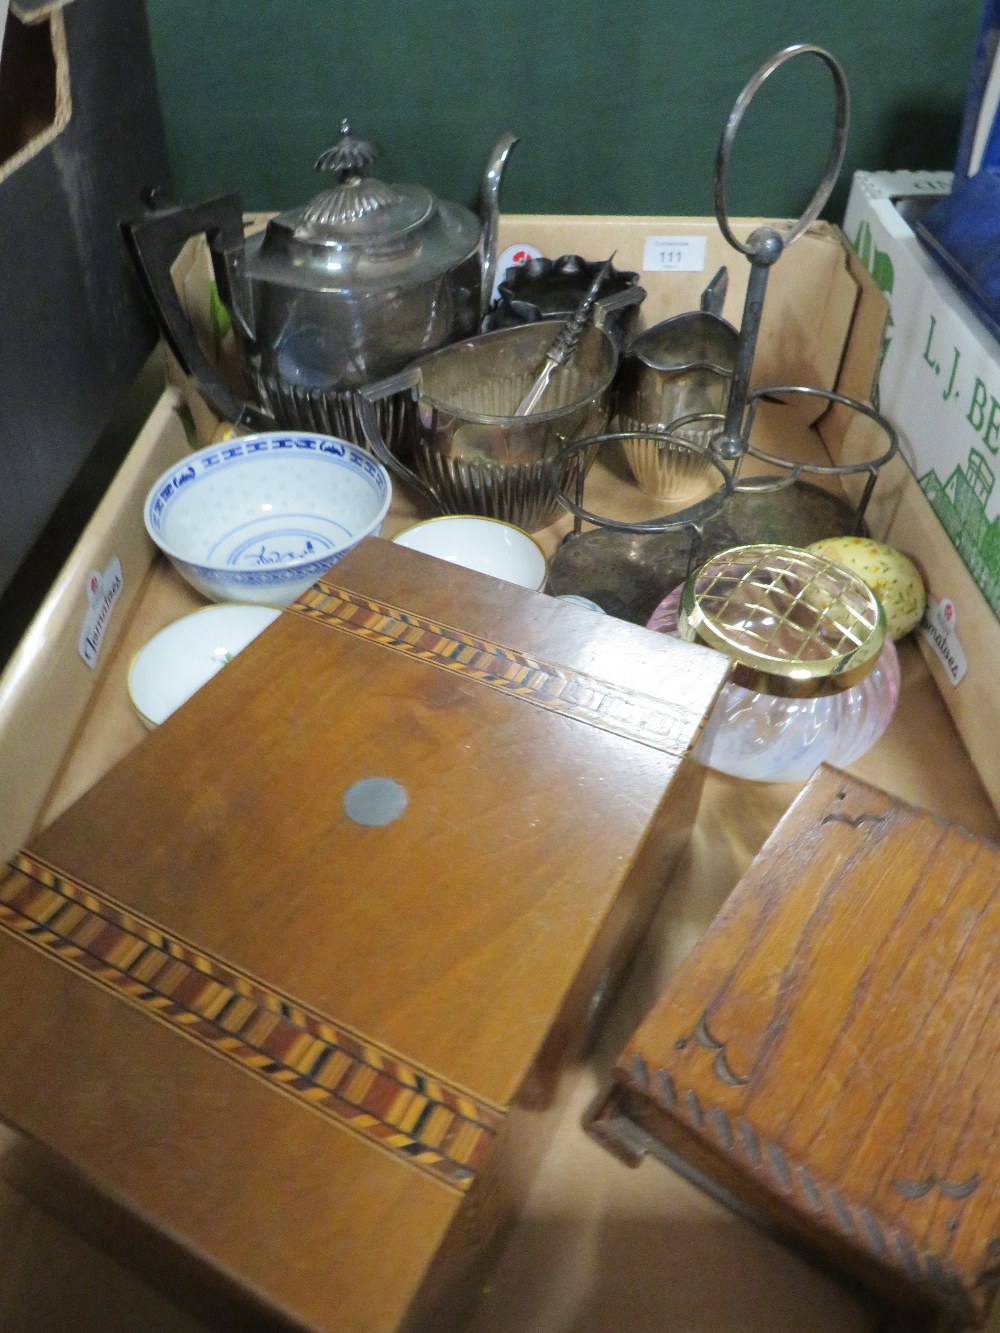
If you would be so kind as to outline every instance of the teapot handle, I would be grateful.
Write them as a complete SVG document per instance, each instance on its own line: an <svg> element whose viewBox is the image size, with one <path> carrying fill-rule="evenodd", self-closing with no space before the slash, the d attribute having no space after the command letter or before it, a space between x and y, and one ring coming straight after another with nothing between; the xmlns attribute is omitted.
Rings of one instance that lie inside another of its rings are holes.
<svg viewBox="0 0 1000 1333"><path fill-rule="evenodd" d="M419 370L412 366L392 376L362 387L355 394L355 411L367 443L378 461L409 484L440 513L447 512L434 488L400 460L391 450L383 437L375 410L375 404L393 395L417 388L420 381Z"/></svg>
<svg viewBox="0 0 1000 1333"><path fill-rule="evenodd" d="M229 385L201 347L192 324L179 299L171 275L171 268L187 240L203 233L208 239L214 263L217 250L231 250L243 246L244 234L239 196L231 193L188 206L154 204L143 216L122 222L122 230L139 275L166 340L185 373L193 378L210 408L223 420L251 429L272 428L275 423L268 415L239 396Z"/></svg>

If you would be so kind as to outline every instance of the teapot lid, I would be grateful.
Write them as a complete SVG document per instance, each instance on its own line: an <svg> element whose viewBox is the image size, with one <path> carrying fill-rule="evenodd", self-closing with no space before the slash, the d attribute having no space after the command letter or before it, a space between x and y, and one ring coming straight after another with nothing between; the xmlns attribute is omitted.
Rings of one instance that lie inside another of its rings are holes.
<svg viewBox="0 0 1000 1333"><path fill-rule="evenodd" d="M341 137L335 144L320 155L315 164L317 170L335 172L338 182L313 198L294 221L293 233L295 240L320 245L346 245L399 238L424 224L435 210L435 199L430 190L418 185L394 185L363 175L367 168L379 155L379 147L353 135L346 119L341 122Z"/></svg>

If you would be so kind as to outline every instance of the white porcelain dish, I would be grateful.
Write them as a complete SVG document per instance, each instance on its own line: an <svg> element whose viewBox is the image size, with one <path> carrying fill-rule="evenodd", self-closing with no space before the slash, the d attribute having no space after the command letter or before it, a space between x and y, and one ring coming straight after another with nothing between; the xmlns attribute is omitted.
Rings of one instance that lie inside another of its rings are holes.
<svg viewBox="0 0 1000 1333"><path fill-rule="evenodd" d="M360 540L379 531L392 497L389 473L362 449L333 437L286 430L238 438L194 452L163 474L149 491L143 513L149 535L191 585L210 600L289 605Z"/></svg>
<svg viewBox="0 0 1000 1333"><path fill-rule="evenodd" d="M532 537L519 528L502 521L478 516L443 516L417 523L396 535L395 543L515 584L534 591L541 591L547 578L547 562L542 549Z"/></svg>
<svg viewBox="0 0 1000 1333"><path fill-rule="evenodd" d="M232 604L206 607L170 624L153 636L134 657L128 675L128 689L133 704L145 724L151 728L158 726L184 703L278 617L280 610L271 607Z"/></svg>

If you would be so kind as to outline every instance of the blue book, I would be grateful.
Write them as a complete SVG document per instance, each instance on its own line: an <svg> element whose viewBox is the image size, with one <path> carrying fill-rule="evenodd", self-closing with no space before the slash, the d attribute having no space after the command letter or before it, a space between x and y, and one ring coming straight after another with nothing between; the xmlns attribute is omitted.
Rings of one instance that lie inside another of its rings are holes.
<svg viewBox="0 0 1000 1333"><path fill-rule="evenodd" d="M1000 168L1000 128L997 117L997 110L1000 103L1000 62L997 58L1000 47L1000 0L985 0L979 26L967 90L954 167L956 182L974 175L982 168Z"/></svg>
<svg viewBox="0 0 1000 1333"><path fill-rule="evenodd" d="M1000 338L1000 114L1000 0L985 0L979 25L957 149L951 191L914 222L914 232L996 337Z"/></svg>

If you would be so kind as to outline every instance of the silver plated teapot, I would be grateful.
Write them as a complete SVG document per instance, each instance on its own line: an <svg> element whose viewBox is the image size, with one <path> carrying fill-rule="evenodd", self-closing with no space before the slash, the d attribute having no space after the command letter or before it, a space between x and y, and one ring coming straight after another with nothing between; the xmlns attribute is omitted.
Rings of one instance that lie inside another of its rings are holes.
<svg viewBox="0 0 1000 1333"><path fill-rule="evenodd" d="M364 385L393 374L418 357L477 330L487 309L495 277L500 186L507 158L517 139L507 132L494 143L481 179L477 215L463 205L438 199L424 185L390 185L365 174L379 150L353 135L345 120L338 142L318 158L316 168L332 175L334 182L303 207L274 216L260 233L246 238L239 195L228 194L190 206L157 206L125 224L125 235L169 345L212 409L223 419L253 429L280 427L316 430L363 442L355 416L355 393ZM186 240L201 233L207 238L219 295L232 320L251 401L229 384L203 350L175 290L170 270ZM388 401L383 406L383 433L394 443L401 430L402 405Z"/></svg>

